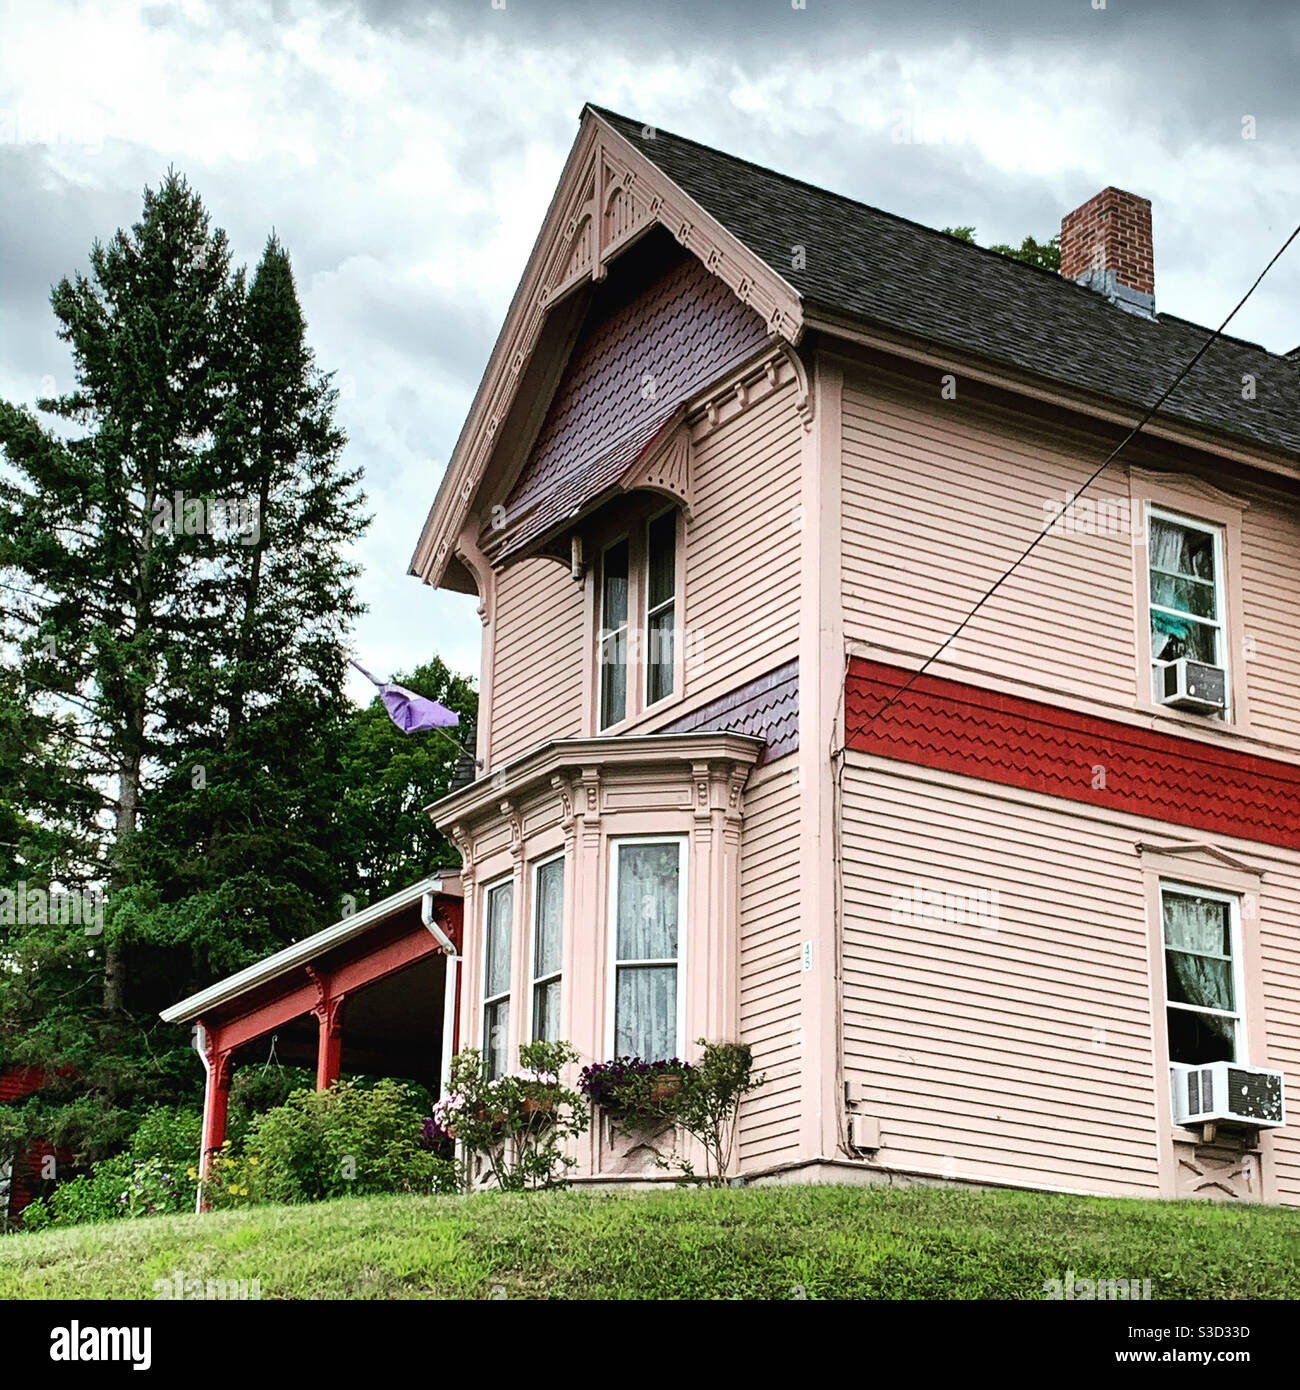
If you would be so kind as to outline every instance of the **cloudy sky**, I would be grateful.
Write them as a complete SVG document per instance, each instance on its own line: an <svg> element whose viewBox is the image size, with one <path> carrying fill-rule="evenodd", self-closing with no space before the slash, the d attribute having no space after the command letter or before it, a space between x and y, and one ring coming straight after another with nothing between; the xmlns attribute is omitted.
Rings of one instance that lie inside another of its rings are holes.
<svg viewBox="0 0 1300 1390"><path fill-rule="evenodd" d="M49 286L84 263L90 243L138 217L141 191L174 165L188 176L244 261L254 264L272 226L291 252L318 362L338 374L351 459L364 467L374 524L359 549L368 614L359 625L357 651L376 672L409 668L436 651L461 671L477 672L479 628L471 599L428 591L405 574L414 543L588 99L930 225L973 224L982 243L1053 235L1062 215L1111 182L1153 199L1158 309L1217 324L1300 218L1300 6L1233 0L805 0L452 0L317 4L307 0L156 3L1 0L0 14L0 392L22 401L69 384L69 359L52 332ZM1232 328L1277 352L1300 344L1300 245L1294 246Z"/></svg>

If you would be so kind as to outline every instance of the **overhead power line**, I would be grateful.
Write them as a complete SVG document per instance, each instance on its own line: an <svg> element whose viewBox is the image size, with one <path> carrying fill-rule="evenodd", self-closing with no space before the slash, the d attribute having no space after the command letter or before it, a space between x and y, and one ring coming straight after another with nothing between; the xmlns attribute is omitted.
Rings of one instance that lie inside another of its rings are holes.
<svg viewBox="0 0 1300 1390"><path fill-rule="evenodd" d="M994 594L1027 559L1084 492L1095 482L1120 453L1141 431L1223 333L1272 268L1300 233L1298 224L1238 302L1159 397L1078 489L1070 495L1060 512L1052 516L1008 568L989 586L956 627L885 704L864 723L862 731L868 729L903 697L914 684L955 640Z"/></svg>

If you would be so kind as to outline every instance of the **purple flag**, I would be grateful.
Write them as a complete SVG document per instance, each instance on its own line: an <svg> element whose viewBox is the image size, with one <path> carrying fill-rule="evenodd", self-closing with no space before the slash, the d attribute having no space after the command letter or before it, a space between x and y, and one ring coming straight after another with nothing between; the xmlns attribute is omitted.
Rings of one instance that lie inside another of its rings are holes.
<svg viewBox="0 0 1300 1390"><path fill-rule="evenodd" d="M457 714L439 702L419 695L399 685L389 682L381 682L355 660L349 660L352 665L378 687L381 698L393 722L404 732L408 733L455 726L459 723Z"/></svg>

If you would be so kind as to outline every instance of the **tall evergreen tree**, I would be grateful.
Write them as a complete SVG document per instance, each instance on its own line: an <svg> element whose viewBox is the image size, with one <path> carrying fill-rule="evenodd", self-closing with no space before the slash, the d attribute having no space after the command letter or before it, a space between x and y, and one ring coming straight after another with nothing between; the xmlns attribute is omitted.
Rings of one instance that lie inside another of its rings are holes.
<svg viewBox="0 0 1300 1390"><path fill-rule="evenodd" d="M51 295L59 333L73 351L74 390L38 404L50 427L23 408L0 402L0 442L8 467L0 481L0 648L14 658L0 690L0 772L14 767L15 788L0 793L0 825L11 825L10 873L28 864L63 881L107 888L102 936L50 922L13 923L4 936L7 970L0 973L0 1065L19 1060L42 1066L52 1088L23 1109L35 1136L100 1151L129 1129L131 1107L195 1085L185 1039L159 1026L154 1012L194 982L296 933L336 910L344 876L329 848L346 710L342 697L343 641L357 607L341 546L364 526L356 475L343 468L331 386L313 365L286 255L273 239L251 286L230 266L229 247L184 179L171 172L157 191L146 190L142 220L91 251L90 274L62 281Z"/></svg>
<svg viewBox="0 0 1300 1390"><path fill-rule="evenodd" d="M157 191L146 190L141 221L91 250L89 274L61 280L50 296L60 336L72 350L74 389L37 405L54 423L46 428L26 409L0 402L0 440L9 468L0 480L0 573L4 576L3 639L17 658L19 718L44 722L41 753L25 758L21 776L28 823L65 833L46 867L68 887L96 885L115 898L138 879L136 840L152 762L168 738L160 714L172 653L192 639L185 620L195 612L191 556L160 544L153 524L160 498L203 496L221 470L216 444L231 400L237 329L244 299L243 277L230 271L228 245L182 177L171 172ZM71 1094L40 1137L109 1143L123 1132L129 1107L150 1065L129 1012L129 960L122 931L109 913L97 935L69 923L16 921L8 944L14 963L0 993L0 1063L10 1051L41 1067ZM65 812L50 814L51 789L41 782L57 766ZM69 807L82 813L80 838L67 832Z"/></svg>
<svg viewBox="0 0 1300 1390"><path fill-rule="evenodd" d="M335 391L314 364L287 254L273 235L249 287L243 323L244 346L236 379L236 408L226 418L220 446L227 456L242 527L220 546L210 536L206 572L196 589L202 611L222 614L222 622L205 632L203 653L190 653L165 706L171 739L164 756L166 777L146 816L146 881L161 898L156 910L142 914L156 946L183 940L190 952L188 986L237 967L313 929L340 904L345 873L334 843L341 784L340 748L351 709L343 692L344 648L352 620L360 610L352 588L356 568L341 558L342 547L366 525L358 474L341 465L344 438L333 422Z"/></svg>

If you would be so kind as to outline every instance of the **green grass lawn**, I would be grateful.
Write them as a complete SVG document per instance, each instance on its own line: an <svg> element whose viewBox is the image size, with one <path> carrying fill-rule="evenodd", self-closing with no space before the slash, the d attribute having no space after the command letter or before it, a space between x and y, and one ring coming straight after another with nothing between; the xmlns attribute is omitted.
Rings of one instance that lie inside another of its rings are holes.
<svg viewBox="0 0 1300 1390"><path fill-rule="evenodd" d="M123 1221L0 1238L0 1298L152 1299L156 1279L258 1279L262 1298L609 1298L1042 1299L1045 1279L1151 1279L1153 1298L1300 1298L1300 1213L1289 1209L919 1188L792 1187L717 1191L675 1190L614 1195L581 1191L528 1196L380 1197L298 1206Z"/></svg>

